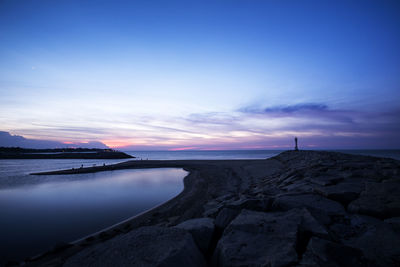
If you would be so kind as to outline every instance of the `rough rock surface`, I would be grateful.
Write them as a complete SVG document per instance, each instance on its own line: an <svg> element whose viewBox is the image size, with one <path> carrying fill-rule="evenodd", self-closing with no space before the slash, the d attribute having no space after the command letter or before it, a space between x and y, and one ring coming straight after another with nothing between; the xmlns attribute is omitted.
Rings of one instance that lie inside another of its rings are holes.
<svg viewBox="0 0 400 267"><path fill-rule="evenodd" d="M218 214L216 218L215 223L216 227L221 228L225 228L240 212L240 210L229 208L223 208Z"/></svg>
<svg viewBox="0 0 400 267"><path fill-rule="evenodd" d="M278 196L273 203L272 208L274 210L289 210L293 208L298 208L305 207L309 209L317 218L325 224L331 223L330 216L343 215L345 211L342 205L336 202L315 194L303 194L299 195L288 195Z"/></svg>
<svg viewBox="0 0 400 267"><path fill-rule="evenodd" d="M296 263L298 258L296 248L298 228L301 223L301 211L295 210L288 212L274 212L268 213L244 210L231 223L225 230L222 237L218 243L214 259L214 263L219 266L286 266Z"/></svg>
<svg viewBox="0 0 400 267"><path fill-rule="evenodd" d="M364 267L369 265L372 266L364 257L361 251L355 248L350 247L328 241L317 237L313 237L309 242L307 249L301 261L300 266L304 266L339 267Z"/></svg>
<svg viewBox="0 0 400 267"><path fill-rule="evenodd" d="M358 198L361 192L365 189L365 185L361 182L357 182L353 181L355 182L345 182L334 185L321 187L315 187L313 191L325 197L338 202L345 206L346 206L352 201Z"/></svg>
<svg viewBox="0 0 400 267"><path fill-rule="evenodd" d="M206 266L205 261L194 242L190 234L184 230L173 228L149 227L143 227L127 234L119 236L113 239L87 249L70 258L64 265L65 267L76 266L170 266Z"/></svg>
<svg viewBox="0 0 400 267"><path fill-rule="evenodd" d="M215 226L214 225L214 219L208 218L195 218L197 219L193 219L183 222L176 226L176 228L187 230L190 234L191 233L193 238L195 242L203 253L206 254L210 246L214 231Z"/></svg>
<svg viewBox="0 0 400 267"><path fill-rule="evenodd" d="M400 236L398 232L396 233L391 225L373 217L361 215L351 215L347 217L347 221L341 223L333 224L330 228L331 233L345 245L357 248L363 252L365 257L372 263L372 266L400 266Z"/></svg>
<svg viewBox="0 0 400 267"><path fill-rule="evenodd" d="M400 232L400 217L395 217L391 218L384 220L384 222L390 224L395 231Z"/></svg>
<svg viewBox="0 0 400 267"><path fill-rule="evenodd" d="M128 162L115 165L112 169L127 168L181 167L191 172L184 180L185 188L180 195L163 205L134 219L77 243L63 251L32 262L35 266L60 266L65 262L70 266L79 265L91 265L106 266L111 263L115 266L138 261L144 264L150 262L154 265L173 264L224 266L392 266L400 266L400 194L400 162L392 159L318 151L287 151L273 158L265 160L187 161L156 161ZM159 225L147 234L140 226ZM214 219L215 228L210 239L211 223Z"/></svg>
<svg viewBox="0 0 400 267"><path fill-rule="evenodd" d="M400 183L398 182L374 183L368 182L365 187L365 191L362 192L360 197L349 204L349 211L356 213L364 214L385 219L386 218L400 216Z"/></svg>

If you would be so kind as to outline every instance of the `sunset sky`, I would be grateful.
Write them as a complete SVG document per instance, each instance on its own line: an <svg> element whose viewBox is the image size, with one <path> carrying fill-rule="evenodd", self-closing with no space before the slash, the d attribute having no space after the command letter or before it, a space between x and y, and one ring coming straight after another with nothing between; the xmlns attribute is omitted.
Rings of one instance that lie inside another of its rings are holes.
<svg viewBox="0 0 400 267"><path fill-rule="evenodd" d="M24 1L2 0L0 4L0 131L27 138L65 142L101 142L111 147L138 149L270 149L293 147L293 137L298 135L300 145L305 148L400 148L400 1L289 1L234 0L220 1Z"/></svg>

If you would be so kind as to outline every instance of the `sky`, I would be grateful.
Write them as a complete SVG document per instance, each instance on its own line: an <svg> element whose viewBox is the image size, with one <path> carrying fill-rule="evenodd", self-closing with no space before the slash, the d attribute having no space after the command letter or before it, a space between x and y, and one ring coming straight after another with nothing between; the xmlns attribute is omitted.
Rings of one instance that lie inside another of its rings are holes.
<svg viewBox="0 0 400 267"><path fill-rule="evenodd" d="M100 142L110 147L138 150L225 149L279 149L293 147L293 136L299 137L299 147L307 149L400 148L400 1L320 1L296 0L160 1L25 1L0 0L0 130L2 135L65 143Z"/></svg>

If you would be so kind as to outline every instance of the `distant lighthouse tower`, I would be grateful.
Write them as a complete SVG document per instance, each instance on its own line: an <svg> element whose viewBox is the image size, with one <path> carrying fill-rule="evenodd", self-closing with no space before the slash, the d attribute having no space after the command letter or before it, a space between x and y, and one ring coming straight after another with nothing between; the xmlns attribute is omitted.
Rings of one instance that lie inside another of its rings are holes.
<svg viewBox="0 0 400 267"><path fill-rule="evenodd" d="M298 147L298 138L296 137L294 138L295 142L295 149L293 150L298 151L299 150Z"/></svg>

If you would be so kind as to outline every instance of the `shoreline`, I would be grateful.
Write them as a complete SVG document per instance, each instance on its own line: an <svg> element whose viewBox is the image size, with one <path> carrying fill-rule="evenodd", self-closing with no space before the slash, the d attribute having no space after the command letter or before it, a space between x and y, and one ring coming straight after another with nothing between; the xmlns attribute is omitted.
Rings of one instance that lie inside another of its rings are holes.
<svg viewBox="0 0 400 267"><path fill-rule="evenodd" d="M367 203L360 203L365 193L365 183L375 182L379 187L390 182L396 187L400 185L400 181L392 177L399 177L400 162L392 159L353 155L334 152L310 151L286 151L275 157L263 160L163 160L129 161L113 165L40 173L34 175L84 173L119 169L158 168L173 167L182 168L190 173L184 179L184 190L173 198L151 209L101 231L67 244L62 245L25 262L29 266L39 266L43 265L60 266L67 262L79 260L88 263L87 251L96 254L102 246L110 246L111 251L117 240L136 232L144 226L155 226L167 229L196 218L206 218L214 221L219 234L212 252L212 257L220 265L232 259L223 252L225 232L220 232L229 225L234 225L234 218L248 210L261 211L269 216L281 212L291 213L298 203L304 203L299 206L310 211L316 221L333 236L341 241L339 234L330 229L333 220L338 216L351 218L358 214L381 220L387 226L383 221L400 215L397 209L400 203L395 197L393 209L384 207L381 213L375 210L373 201L366 199ZM231 215L227 225L218 225L219 218L227 212ZM322 209L325 204L327 210L334 208L331 214L312 206L316 200L321 201ZM296 253L303 254L312 244L309 237L304 248ZM370 255L356 245L346 244L364 252L363 256L370 260ZM340 190L331 194L327 191L343 184ZM338 242L323 235L327 242ZM385 192L384 198L391 197L390 192ZM334 175L330 179L330 170L335 170ZM209 261L211 256L208 254L203 256ZM374 171L365 169L372 166ZM89 262L97 260L91 257ZM321 176L321 172L329 175ZM344 227L352 228L351 224ZM393 244L392 240L385 243ZM299 255L298 262L303 258ZM319 239L321 234L315 234ZM400 236L396 231L394 235Z"/></svg>
<svg viewBox="0 0 400 267"><path fill-rule="evenodd" d="M56 245L53 249L32 257L23 262L29 266L40 266L44 264L50 264L50 266L60 266L64 259L89 246L97 244L121 234L127 233L133 229L146 225L163 224L167 225L178 224L178 221L184 221L186 217L188 218L192 215L187 215L182 218L174 218L168 215L170 210L187 201L187 197L191 199L201 195L206 187L204 181L198 180L198 168L203 168L212 165L218 165L220 164L227 165L239 163L243 164L250 163L262 163L269 159L239 159L237 160L140 160L133 160L115 164L103 166L90 167L52 171L36 173L31 173L31 175L63 175L89 173L127 169L167 168L181 168L188 172L188 175L183 178L184 188L180 193L171 199L164 202L150 209L109 227L68 243ZM178 210L174 210L173 215L178 214ZM172 219L165 221L165 216Z"/></svg>
<svg viewBox="0 0 400 267"><path fill-rule="evenodd" d="M150 223L153 224L158 222L158 220L154 220L154 216L169 210L183 197L191 193L192 190L198 190L197 185L194 180L196 175L193 173L197 172L188 168L183 167L181 168L188 171L188 175L183 178L184 187L182 191L174 197L148 210L142 212L118 223L96 232L60 246L55 246L53 250L48 251L33 257L23 262L29 266L40 266L44 263L48 263L49 259L51 263L51 267L54 262L53 256L57 254L56 258L63 258L74 254L85 247L102 242L120 234L126 233L133 229ZM155 165L135 166L134 168L122 166L114 166L122 163L112 165L104 167L91 167L80 169L76 169L81 172L73 172L73 174L82 173L90 173L104 171L110 171L124 169L164 168L172 166L168 165ZM37 173L32 173L32 175L56 175L71 174L69 170L62 170L60 171ZM131 162L139 162L137 161L128 161ZM53 266L58 266L57 263ZM181 167L175 166L180 169Z"/></svg>
<svg viewBox="0 0 400 267"><path fill-rule="evenodd" d="M82 148L72 149L64 148L66 149L35 149L13 148L0 147L0 160L3 159L123 159L136 158L123 152L108 149L86 149Z"/></svg>

